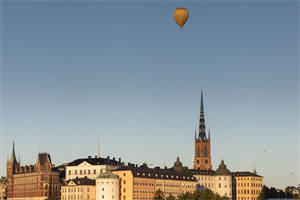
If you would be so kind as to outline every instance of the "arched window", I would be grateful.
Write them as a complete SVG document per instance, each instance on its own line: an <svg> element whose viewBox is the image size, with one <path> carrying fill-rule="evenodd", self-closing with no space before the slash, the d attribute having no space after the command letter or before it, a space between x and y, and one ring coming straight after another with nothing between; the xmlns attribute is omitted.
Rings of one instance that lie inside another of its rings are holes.
<svg viewBox="0 0 300 200"><path fill-rule="evenodd" d="M204 149L204 156L207 157L207 146L205 146Z"/></svg>
<svg viewBox="0 0 300 200"><path fill-rule="evenodd" d="M197 146L197 157L200 157L200 148L201 147Z"/></svg>

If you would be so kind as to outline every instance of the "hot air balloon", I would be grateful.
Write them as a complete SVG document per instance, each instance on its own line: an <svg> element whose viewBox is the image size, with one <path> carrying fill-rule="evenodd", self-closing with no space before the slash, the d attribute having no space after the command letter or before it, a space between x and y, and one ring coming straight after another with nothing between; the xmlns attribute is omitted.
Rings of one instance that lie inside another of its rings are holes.
<svg viewBox="0 0 300 200"><path fill-rule="evenodd" d="M189 16L189 13L187 9L185 8L177 8L176 10L175 8L174 14L173 12L174 18L175 20L178 25L179 25L181 31L182 29L182 28L186 22Z"/></svg>

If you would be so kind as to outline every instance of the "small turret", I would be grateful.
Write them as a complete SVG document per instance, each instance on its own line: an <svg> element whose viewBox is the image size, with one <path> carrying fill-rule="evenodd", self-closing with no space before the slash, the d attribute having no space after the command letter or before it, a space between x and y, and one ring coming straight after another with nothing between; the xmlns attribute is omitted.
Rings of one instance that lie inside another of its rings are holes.
<svg viewBox="0 0 300 200"><path fill-rule="evenodd" d="M253 174L255 174L256 176L257 173L255 165L255 161L254 163L254 167Z"/></svg>

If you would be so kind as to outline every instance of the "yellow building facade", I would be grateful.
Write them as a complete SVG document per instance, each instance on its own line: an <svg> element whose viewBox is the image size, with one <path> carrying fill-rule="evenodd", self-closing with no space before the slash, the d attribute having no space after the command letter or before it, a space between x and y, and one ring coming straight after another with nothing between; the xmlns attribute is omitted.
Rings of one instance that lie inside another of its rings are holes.
<svg viewBox="0 0 300 200"><path fill-rule="evenodd" d="M181 173L169 169L151 168L131 166L127 166L113 171L113 173L119 176L120 180L120 200L153 200L155 192L160 189L166 196L172 195L176 197L183 193L189 192L193 192L196 188L196 179L191 175L185 175Z"/></svg>
<svg viewBox="0 0 300 200"><path fill-rule="evenodd" d="M262 189L263 185L263 177L256 174L257 173L245 172L234 172L233 174L234 190L235 188L234 195L236 200L257 200Z"/></svg>
<svg viewBox="0 0 300 200"><path fill-rule="evenodd" d="M90 179L86 178L78 178L74 179L68 180L66 182L62 184L61 189L61 200L95 200L96 198L96 191L95 180Z"/></svg>

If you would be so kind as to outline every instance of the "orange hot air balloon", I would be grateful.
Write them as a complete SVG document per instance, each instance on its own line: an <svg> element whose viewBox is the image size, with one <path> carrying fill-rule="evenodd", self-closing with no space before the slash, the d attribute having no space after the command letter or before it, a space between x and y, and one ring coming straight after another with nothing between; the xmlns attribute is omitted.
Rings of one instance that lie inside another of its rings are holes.
<svg viewBox="0 0 300 200"><path fill-rule="evenodd" d="M181 31L182 29L182 28L186 22L189 17L189 13L187 9L185 8L179 8L175 9L173 16L174 14L174 18L177 24L179 25Z"/></svg>

